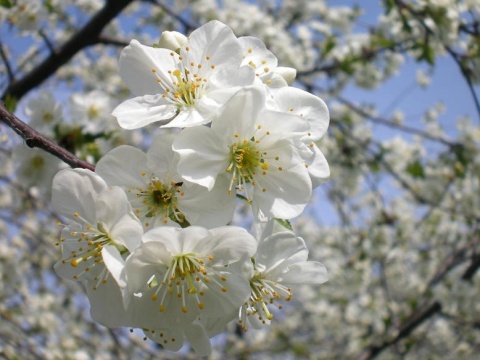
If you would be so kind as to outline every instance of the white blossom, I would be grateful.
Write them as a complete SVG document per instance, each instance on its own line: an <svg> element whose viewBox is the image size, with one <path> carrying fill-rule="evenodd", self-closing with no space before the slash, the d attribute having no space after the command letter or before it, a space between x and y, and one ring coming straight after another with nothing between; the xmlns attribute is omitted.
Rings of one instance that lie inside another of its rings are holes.
<svg viewBox="0 0 480 360"><path fill-rule="evenodd" d="M136 97L120 104L113 113L121 126L127 129L133 129L145 126L153 122L161 121L163 127L187 127L208 123L217 117L217 111L231 96L241 86L252 84L254 77L253 70L247 66L241 66L242 58L242 51L237 39L230 28L217 21L211 21L193 32L181 48L179 54L171 50L144 46L134 39L122 52L120 59L120 70L122 77Z"/></svg>

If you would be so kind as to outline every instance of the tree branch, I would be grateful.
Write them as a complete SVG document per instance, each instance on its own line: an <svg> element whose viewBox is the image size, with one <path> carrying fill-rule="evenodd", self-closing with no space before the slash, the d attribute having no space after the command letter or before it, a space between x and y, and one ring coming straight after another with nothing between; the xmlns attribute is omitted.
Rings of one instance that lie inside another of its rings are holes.
<svg viewBox="0 0 480 360"><path fill-rule="evenodd" d="M115 1L107 1L104 7L82 28L62 46L52 53L41 63L21 79L10 83L1 98L4 101L8 95L18 100L29 91L39 85L45 80L55 73L59 68L65 64L77 53L86 47L95 44L100 34L106 25L113 19L128 5L135 0L117 0Z"/></svg>
<svg viewBox="0 0 480 360"><path fill-rule="evenodd" d="M4 123L11 128L25 140L27 145L32 148L40 148L59 158L69 165L75 168L84 168L95 172L95 167L91 164L77 157L63 148L42 135L19 119L5 108L4 104L0 100L0 121Z"/></svg>
<svg viewBox="0 0 480 360"><path fill-rule="evenodd" d="M476 109L480 120L480 100L475 90L473 83L467 70L460 60L458 54L448 45L444 43L439 39L439 41L441 44L452 58L459 68L467 84L469 90L473 99ZM404 9L410 13L419 23L424 29L427 35L430 35L438 38L434 31L430 28L424 20L423 15L413 9L411 5L401 0L394 0L400 12Z"/></svg>
<svg viewBox="0 0 480 360"><path fill-rule="evenodd" d="M379 345L370 345L358 358L358 360L369 360L374 358L379 355L382 351L395 344L402 339L410 335L410 333L414 330L425 321L434 315L440 312L442 308L441 304L437 301L436 301L429 305L420 307L417 311L414 312L400 328L398 334L391 340L385 341Z"/></svg>
<svg viewBox="0 0 480 360"><path fill-rule="evenodd" d="M182 25L185 29L186 34L187 33L198 27L198 26L185 19L179 15L177 14L167 6L161 2L157 0L145 0L146 2L150 2L150 3L159 7L167 14L182 24Z"/></svg>

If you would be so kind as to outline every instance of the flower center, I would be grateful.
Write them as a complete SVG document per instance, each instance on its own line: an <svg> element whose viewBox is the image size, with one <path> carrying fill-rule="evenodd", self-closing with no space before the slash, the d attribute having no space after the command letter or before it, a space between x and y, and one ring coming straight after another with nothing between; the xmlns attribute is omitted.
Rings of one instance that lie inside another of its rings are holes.
<svg viewBox="0 0 480 360"><path fill-rule="evenodd" d="M87 114L90 119L93 119L98 117L100 113L100 111L98 107L94 105L92 105L88 107Z"/></svg>
<svg viewBox="0 0 480 360"><path fill-rule="evenodd" d="M267 320L273 319L273 315L267 306L274 306L281 310L284 306L275 304L275 301L283 300L290 301L292 296L292 293L290 288L276 282L268 279L261 273L257 271L250 281L251 293L249 298L240 311L239 322L243 330L247 332L247 316L257 316L262 323L266 323Z"/></svg>
<svg viewBox="0 0 480 360"><path fill-rule="evenodd" d="M31 164L34 169L39 170L43 168L44 166L45 161L43 157L39 156L35 156L31 158Z"/></svg>
<svg viewBox="0 0 480 360"><path fill-rule="evenodd" d="M165 301L167 296L176 296L182 303L181 312L188 313L190 305L196 305L198 309L202 310L205 306L201 299L204 295L208 287L214 286L219 288L223 292L229 291L222 282L227 280L226 276L219 274L211 268L208 269L204 262L203 258L194 253L178 255L173 257L170 265L161 282L153 275L148 284L150 288L156 287L156 290L151 297L154 302L160 297L159 311L162 312L166 311ZM209 255L208 260L213 262L213 257Z"/></svg>
<svg viewBox="0 0 480 360"><path fill-rule="evenodd" d="M229 164L225 171L232 175L229 189L229 193L231 195L233 184L236 184L236 188L240 191L243 191L246 184L256 185L254 179L258 171L260 171L262 175L266 175L269 165L269 164L266 160L267 151L260 151L257 147L257 145L260 141L253 138L249 140L245 139L229 146L230 148ZM250 201L249 193L246 200ZM238 134L233 135L238 138Z"/></svg>
<svg viewBox="0 0 480 360"><path fill-rule="evenodd" d="M201 63L197 64L193 62L188 63L183 61L183 56L178 56L177 69L167 71L168 75L159 72L155 69L152 70L156 77L159 84L163 91L162 97L171 103L177 106L179 110L186 108L195 106L196 101L201 97L209 80L203 74L207 71L215 69L215 65L209 63L211 57L205 56L205 63ZM179 55L171 51L170 56L174 57ZM185 50L189 51L188 46Z"/></svg>
<svg viewBox="0 0 480 360"><path fill-rule="evenodd" d="M52 113L50 112L46 112L44 113L42 118L44 122L49 123L54 119L54 117Z"/></svg>
<svg viewBox="0 0 480 360"><path fill-rule="evenodd" d="M146 188L138 188L136 196L141 202L141 207L134 209L138 216L143 212L143 216L146 218L151 218L162 217L165 225L169 219L183 226L186 222L184 214L177 208L177 200L178 196L183 196L184 194L181 188L183 183L176 183L172 182L168 184L163 182L153 176L152 179ZM144 225L149 227L150 223L147 221Z"/></svg>

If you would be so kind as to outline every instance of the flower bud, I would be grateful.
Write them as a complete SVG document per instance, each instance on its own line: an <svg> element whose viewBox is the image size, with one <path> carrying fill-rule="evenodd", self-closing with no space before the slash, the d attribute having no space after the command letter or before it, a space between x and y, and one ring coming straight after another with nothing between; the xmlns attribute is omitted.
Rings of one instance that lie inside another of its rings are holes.
<svg viewBox="0 0 480 360"><path fill-rule="evenodd" d="M296 69L288 67L282 67L278 66L274 71L274 72L281 76L287 83L289 85L291 85L295 79L296 75Z"/></svg>
<svg viewBox="0 0 480 360"><path fill-rule="evenodd" d="M187 42L187 37L184 35L178 32L174 31L163 31L160 37L159 44L159 48L164 48L172 50L178 53L179 52L181 47Z"/></svg>

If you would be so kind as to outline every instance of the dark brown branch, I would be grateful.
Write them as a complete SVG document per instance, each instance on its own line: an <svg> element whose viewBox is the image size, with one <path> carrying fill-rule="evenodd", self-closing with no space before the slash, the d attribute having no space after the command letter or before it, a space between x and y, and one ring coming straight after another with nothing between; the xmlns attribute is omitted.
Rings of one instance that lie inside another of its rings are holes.
<svg viewBox="0 0 480 360"><path fill-rule="evenodd" d="M91 164L79 158L74 155L50 140L23 122L5 108L4 104L0 100L0 121L4 123L11 128L24 139L27 145L32 148L40 148L59 158L69 165L75 168L84 168L95 172L95 167Z"/></svg>
<svg viewBox="0 0 480 360"><path fill-rule="evenodd" d="M120 47L125 47L129 45L128 41L123 39L111 37L111 36L100 35L97 39L96 44L109 45Z"/></svg>
<svg viewBox="0 0 480 360"><path fill-rule="evenodd" d="M82 28L63 45L54 52L49 55L46 59L20 80L11 82L2 96L2 100L5 100L8 95L18 100L29 91L39 85L53 74L62 66L68 62L78 52L87 47L96 43L98 38L104 27L122 11L122 10L134 0L116 0L114 1L107 1L104 7Z"/></svg>
<svg viewBox="0 0 480 360"><path fill-rule="evenodd" d="M416 311L408 318L406 322L400 326L398 333L392 340L385 341L379 345L370 345L358 358L358 360L369 360L374 358L379 355L382 351L395 344L401 340L406 337L425 321L441 311L442 307L438 301L436 301L431 304L421 307Z"/></svg>
<svg viewBox="0 0 480 360"><path fill-rule="evenodd" d="M461 278L463 280L467 281L471 281L473 277L477 271L480 267L480 254L475 254L471 256L471 261L469 265L463 274Z"/></svg>

